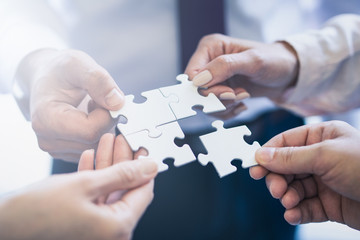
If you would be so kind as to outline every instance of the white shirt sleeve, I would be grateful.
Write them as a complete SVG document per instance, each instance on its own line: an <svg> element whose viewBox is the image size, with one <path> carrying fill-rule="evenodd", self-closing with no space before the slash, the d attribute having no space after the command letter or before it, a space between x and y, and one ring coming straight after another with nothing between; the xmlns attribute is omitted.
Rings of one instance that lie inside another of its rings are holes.
<svg viewBox="0 0 360 240"><path fill-rule="evenodd" d="M12 0L2 0L0 3L0 84L0 93L6 93L10 92L13 78L18 64L27 54L38 49L45 48L49 48L62 49L66 47L65 43L59 35L60 25L56 15L47 4L47 1L36 0L32 1Z"/></svg>
<svg viewBox="0 0 360 240"><path fill-rule="evenodd" d="M285 38L285 41L292 45L298 54L300 65L298 80L296 86L288 90L285 94L281 105L300 114L307 116L346 111L360 106L360 15L344 14L333 18L328 21L321 30L314 31L310 31Z"/></svg>

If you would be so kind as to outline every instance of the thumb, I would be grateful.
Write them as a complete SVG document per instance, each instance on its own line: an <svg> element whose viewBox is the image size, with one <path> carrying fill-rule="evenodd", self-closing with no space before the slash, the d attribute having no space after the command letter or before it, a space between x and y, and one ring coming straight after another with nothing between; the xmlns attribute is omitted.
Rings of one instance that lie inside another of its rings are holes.
<svg viewBox="0 0 360 240"><path fill-rule="evenodd" d="M118 110L124 105L125 101L124 93L121 91L114 80L106 70L99 66L98 65L98 70L94 71L91 76L86 82L85 90L87 88L88 93L93 100L96 104L101 106L108 110L114 110L112 111Z"/></svg>
<svg viewBox="0 0 360 240"><path fill-rule="evenodd" d="M84 52L75 51L77 61L73 62L74 67L71 69L74 75L79 77L78 81L71 82L77 87L86 91L95 102L102 107L108 110L119 110L123 106L124 102L124 95L114 80L109 73L92 58Z"/></svg>
<svg viewBox="0 0 360 240"><path fill-rule="evenodd" d="M248 50L243 52L230 54L221 55L217 57L207 64L198 74L194 76L192 80L194 85L204 87L209 87L225 81L236 74L251 75L255 73L259 67L259 62L254 55Z"/></svg>
<svg viewBox="0 0 360 240"><path fill-rule="evenodd" d="M90 181L92 182L90 192L95 197L106 195L118 190L126 190L134 188L142 185L148 182L156 176L157 172L157 164L153 160L147 159L140 160L128 161L122 162L102 170L98 170L94 172L91 172L92 176Z"/></svg>
<svg viewBox="0 0 360 240"><path fill-rule="evenodd" d="M284 147L278 148L264 147L257 150L255 156L256 161L262 166L271 171L276 173L283 174L317 174L316 169L316 163L318 159L319 153L319 144L312 144L314 145L295 147Z"/></svg>

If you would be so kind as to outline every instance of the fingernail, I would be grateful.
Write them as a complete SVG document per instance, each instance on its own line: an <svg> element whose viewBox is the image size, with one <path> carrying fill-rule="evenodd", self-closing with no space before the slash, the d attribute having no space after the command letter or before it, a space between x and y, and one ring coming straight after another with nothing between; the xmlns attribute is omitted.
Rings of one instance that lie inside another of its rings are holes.
<svg viewBox="0 0 360 240"><path fill-rule="evenodd" d="M236 99L236 95L232 92L223 92L225 93L221 93L219 96L220 99L223 100L234 100Z"/></svg>
<svg viewBox="0 0 360 240"><path fill-rule="evenodd" d="M141 161L141 172L145 175L151 175L157 172L158 168L157 164L154 160L147 158L143 158L135 161Z"/></svg>
<svg viewBox="0 0 360 240"><path fill-rule="evenodd" d="M105 100L106 104L110 107L113 107L121 104L124 100L124 96L120 92L118 89L114 88L106 95Z"/></svg>
<svg viewBox="0 0 360 240"><path fill-rule="evenodd" d="M209 70L205 70L201 72L194 77L192 81L195 86L201 86L206 84L211 81L213 77L212 76L212 75Z"/></svg>
<svg viewBox="0 0 360 240"><path fill-rule="evenodd" d="M233 112L236 116L237 115L246 110L247 110L247 107L244 105L240 105L242 106L239 106L233 110Z"/></svg>
<svg viewBox="0 0 360 240"><path fill-rule="evenodd" d="M247 92L242 92L236 95L236 100L238 100L239 101L250 97L250 94Z"/></svg>
<svg viewBox="0 0 360 240"><path fill-rule="evenodd" d="M257 158L256 160L260 163L264 163L265 164L269 162L273 159L275 151L275 148L264 147L259 149L258 149L256 154Z"/></svg>

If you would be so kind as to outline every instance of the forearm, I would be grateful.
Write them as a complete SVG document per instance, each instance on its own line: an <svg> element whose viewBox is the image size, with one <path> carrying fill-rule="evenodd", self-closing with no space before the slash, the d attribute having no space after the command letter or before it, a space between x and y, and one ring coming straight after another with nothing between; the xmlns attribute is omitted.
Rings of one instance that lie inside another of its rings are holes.
<svg viewBox="0 0 360 240"><path fill-rule="evenodd" d="M331 19L321 30L308 32L292 36L285 39L296 51L299 58L300 68L298 79L296 85L288 89L282 100L281 105L294 111L304 115L311 115L345 111L360 106L360 95L358 94L360 90L360 16L354 15L343 15Z"/></svg>
<svg viewBox="0 0 360 240"><path fill-rule="evenodd" d="M20 213L18 208L16 206L16 196L7 196L4 198L0 199L0 239L25 239L26 237L24 236L20 237L23 233L17 228L18 224L18 220L24 217L24 213Z"/></svg>

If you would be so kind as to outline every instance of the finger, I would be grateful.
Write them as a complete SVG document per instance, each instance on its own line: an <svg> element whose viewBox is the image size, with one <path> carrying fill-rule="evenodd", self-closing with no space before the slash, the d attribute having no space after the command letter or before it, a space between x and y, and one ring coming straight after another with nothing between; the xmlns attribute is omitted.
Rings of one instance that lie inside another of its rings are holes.
<svg viewBox="0 0 360 240"><path fill-rule="evenodd" d="M193 79L193 77L199 73L214 57L224 54L223 49L223 45L224 46L221 40L222 39L227 37L222 35L216 34L218 35L213 35L205 36L199 43L195 51L191 57L187 66L185 70L185 73L189 75L189 79Z"/></svg>
<svg viewBox="0 0 360 240"><path fill-rule="evenodd" d="M234 89L228 86L219 84L221 85L217 85L210 87L209 88L200 90L201 94L203 94L205 96L210 95L208 94L212 93L217 96L220 100L230 100L241 101L250 97L250 95L246 90L242 88L238 88Z"/></svg>
<svg viewBox="0 0 360 240"><path fill-rule="evenodd" d="M266 184L269 191L273 198L279 199L282 198L288 188L288 185L284 177L284 176L277 174L273 173L269 173L266 177Z"/></svg>
<svg viewBox="0 0 360 240"><path fill-rule="evenodd" d="M133 158L133 152L125 138L122 134L121 134L117 136L115 140L114 151L114 155L113 164L118 164L116 163L122 162L128 160L132 160Z"/></svg>
<svg viewBox="0 0 360 240"><path fill-rule="evenodd" d="M322 222L327 221L329 220L325 212L322 204L319 198L310 198L312 199L307 199L303 201L297 206L294 208L285 211L284 216L285 220L289 223L293 225L303 224L313 222Z"/></svg>
<svg viewBox="0 0 360 240"><path fill-rule="evenodd" d="M236 96L235 92L231 87L224 85L219 84L206 89L201 89L200 92L202 95L207 96L211 93L212 93L217 96L220 100L236 100Z"/></svg>
<svg viewBox="0 0 360 240"><path fill-rule="evenodd" d="M82 154L79 161L78 167L78 171L94 170L94 149L88 149L90 150L85 150Z"/></svg>
<svg viewBox="0 0 360 240"><path fill-rule="evenodd" d="M282 205L287 209L289 209L293 208L306 198L312 198L316 196L317 194L317 187L314 178L310 177L299 180L296 180L291 183L288 188L287 191L284 195L281 200Z"/></svg>
<svg viewBox="0 0 360 240"><path fill-rule="evenodd" d="M123 105L125 101L124 94L119 88L114 80L106 70L95 62L91 57L86 54L82 52L76 52L78 61L74 62L75 67L71 68L68 74L79 77L78 81L72 81L71 84L78 88L86 90L92 99L98 104L104 108L108 110L119 110Z"/></svg>
<svg viewBox="0 0 360 240"><path fill-rule="evenodd" d="M282 133L277 135L271 139L266 143L262 146L267 147L284 147L303 146L308 145L308 139L310 132L310 127L309 125L306 125L298 127L286 131Z"/></svg>
<svg viewBox="0 0 360 240"><path fill-rule="evenodd" d="M317 167L317 162L320 152L321 144L312 144L314 145L299 147L294 147L274 148L264 147L256 151L255 157L257 162L264 167L273 172L284 174L301 174L305 173L314 174L320 174L323 170Z"/></svg>
<svg viewBox="0 0 360 240"><path fill-rule="evenodd" d="M261 166L254 166L249 169L249 173L252 178L256 180L259 180L266 176L269 172L267 169Z"/></svg>
<svg viewBox="0 0 360 240"><path fill-rule="evenodd" d="M35 118L32 122L32 126L37 135L41 136L73 141L83 142L85 143L92 144L98 141L103 134L110 131L116 124L116 119L112 118L107 110L100 108L98 108L88 114L79 110L72 106L67 104L55 102L52 102L44 106L44 110L47 114L39 116L35 116Z"/></svg>
<svg viewBox="0 0 360 240"><path fill-rule="evenodd" d="M117 209L119 214L127 216L131 216L131 219L127 219L133 222L129 223L134 227L138 221L141 217L152 200L153 198L153 189L154 181L150 181L150 182L137 188L133 189L129 191L124 194L121 200L113 204L112 205L114 209ZM129 214L124 214L124 212L129 212Z"/></svg>
<svg viewBox="0 0 360 240"><path fill-rule="evenodd" d="M246 105L242 102L227 100L222 100L222 102L226 108L226 110L214 113L209 114L217 118L226 120L234 117L240 114L247 109Z"/></svg>
<svg viewBox="0 0 360 240"><path fill-rule="evenodd" d="M58 139L54 139L46 137L38 137L38 142L39 146L43 151L55 153L69 153L80 154L84 151L88 149L96 149L98 145L98 142L88 144L88 143L81 142L68 140Z"/></svg>
<svg viewBox="0 0 360 240"><path fill-rule="evenodd" d="M192 80L195 86L209 87L223 82L237 74L241 74L247 76L252 76L256 74L260 69L258 56L248 50L238 53L227 54L221 55L212 60L205 66L203 70L196 75Z"/></svg>
<svg viewBox="0 0 360 240"><path fill-rule="evenodd" d="M95 168L96 169L98 170L103 169L112 165L113 165L114 144L115 138L113 134L108 133L103 135L100 139L98 148L96 153ZM108 197L109 196L105 195L104 196L100 196L98 199L98 203L103 204L101 203L105 203Z"/></svg>
<svg viewBox="0 0 360 240"><path fill-rule="evenodd" d="M112 165L113 163L114 142L115 138L113 134L107 133L102 136L99 142L98 148L96 154L95 167L98 171L98 169L102 169Z"/></svg>
<svg viewBox="0 0 360 240"><path fill-rule="evenodd" d="M202 69L211 61L210 55L208 53L208 49L200 44L199 45L194 53L190 59L188 64L185 70L185 75L186 73L189 77L189 79L193 79L200 71Z"/></svg>
<svg viewBox="0 0 360 240"><path fill-rule="evenodd" d="M157 165L153 160L145 159L147 160L129 161L125 161L104 169L93 172L91 176L85 180L93 182L89 186L89 192L90 196L97 198L97 197L111 193L118 190L125 190L140 186L148 182L156 176L157 172Z"/></svg>

